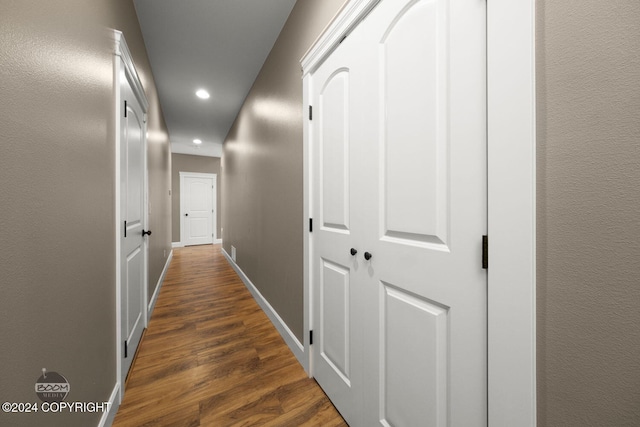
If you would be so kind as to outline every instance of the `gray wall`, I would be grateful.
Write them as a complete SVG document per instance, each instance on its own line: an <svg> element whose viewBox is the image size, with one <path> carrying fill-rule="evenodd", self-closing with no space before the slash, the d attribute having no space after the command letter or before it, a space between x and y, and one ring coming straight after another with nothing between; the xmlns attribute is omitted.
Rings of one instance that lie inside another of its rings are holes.
<svg viewBox="0 0 640 427"><path fill-rule="evenodd" d="M34 385L43 368L63 374L71 384L70 401L107 401L116 382L115 319L115 193L113 52L115 43L110 29L123 30L150 101L149 122L150 218L153 235L150 246L150 282L155 284L164 264L163 252L170 249L170 163L168 139L133 5L129 0L62 1L0 0L0 210L0 401L37 402ZM96 425L100 414L45 414L40 411L36 414L0 414L0 425L23 426L49 425L84 426Z"/></svg>
<svg viewBox="0 0 640 427"><path fill-rule="evenodd" d="M538 426L640 426L640 4L637 0L603 1L545 1L538 1L537 65L538 129L538 290Z"/></svg>
<svg viewBox="0 0 640 427"><path fill-rule="evenodd" d="M237 262L298 338L302 341L303 327L303 245L302 102L302 87L300 59L343 4L345 0L300 0L295 5L225 141L222 165L223 184L222 193L223 200L222 219L224 229L223 244L226 251L230 254L232 244L237 250Z"/></svg>
<svg viewBox="0 0 640 427"><path fill-rule="evenodd" d="M217 174L217 192L216 196L217 200L216 221L217 227L216 236L218 239L222 238L221 233L221 186L220 163L220 158L180 154L173 153L172 156L172 173L171 177L172 181L172 242L181 242L180 229L180 172L192 172Z"/></svg>

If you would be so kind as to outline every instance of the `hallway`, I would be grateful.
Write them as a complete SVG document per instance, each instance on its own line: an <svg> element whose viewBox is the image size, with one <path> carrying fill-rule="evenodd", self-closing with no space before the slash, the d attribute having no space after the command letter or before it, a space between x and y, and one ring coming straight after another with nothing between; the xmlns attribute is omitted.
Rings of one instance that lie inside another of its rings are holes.
<svg viewBox="0 0 640 427"><path fill-rule="evenodd" d="M224 257L218 244L176 249L147 330L127 382L125 396L113 426L224 426L247 425L285 426L342 426L346 425L316 382L308 377L278 333Z"/></svg>

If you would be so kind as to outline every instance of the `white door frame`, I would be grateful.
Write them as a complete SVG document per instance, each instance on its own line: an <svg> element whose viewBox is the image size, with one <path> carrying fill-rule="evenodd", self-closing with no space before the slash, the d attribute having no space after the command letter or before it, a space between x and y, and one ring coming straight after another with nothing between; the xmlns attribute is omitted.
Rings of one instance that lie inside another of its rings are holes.
<svg viewBox="0 0 640 427"><path fill-rule="evenodd" d="M185 201L184 196L185 192L184 181L185 178L209 178L213 180L212 199L212 207L213 211L212 220L212 244L222 243L217 237L217 174L204 173L186 172L179 171L180 181L180 246L184 246L185 242L184 238L185 232Z"/></svg>
<svg viewBox="0 0 640 427"><path fill-rule="evenodd" d="M115 207L116 273L116 355L117 377L116 384L119 404L124 394L124 384L122 380L122 363L123 347L121 305L121 250L121 239L123 231L123 221L121 215L121 169L120 165L121 143L121 129L124 113L123 97L121 93L121 85L127 77L132 84L132 89L143 109L145 119L144 130L142 135L144 159L143 184L143 228L148 229L148 178L146 124L146 118L149 105L130 53L122 32L114 30L115 40L114 86L116 105L115 112L116 116L115 141ZM143 287L143 314L144 328L148 327L148 251L149 247L147 239L143 239L144 248Z"/></svg>
<svg viewBox="0 0 640 427"><path fill-rule="evenodd" d="M536 423L535 256L536 210L535 63L535 0L492 0L487 4L488 143L488 225L489 247L488 291L488 426L493 427L535 427ZM303 108L306 116L310 98L310 75L348 32L377 4L379 0L351 0L346 4L321 36L301 60L303 71ZM309 332L312 328L311 245L313 234L308 232L308 220L311 210L311 141L309 120L304 119L304 200L303 213L304 235L304 349L306 356L300 361L308 373L312 374Z"/></svg>

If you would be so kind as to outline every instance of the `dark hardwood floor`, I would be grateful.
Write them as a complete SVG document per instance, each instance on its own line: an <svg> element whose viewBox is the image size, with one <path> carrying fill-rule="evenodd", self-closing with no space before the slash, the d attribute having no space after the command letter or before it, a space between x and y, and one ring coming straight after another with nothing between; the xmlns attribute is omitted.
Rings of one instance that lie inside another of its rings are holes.
<svg viewBox="0 0 640 427"><path fill-rule="evenodd" d="M129 375L124 399L114 422L113 427L172 426L347 426L344 421L315 381L308 377L274 327L221 253L220 245L174 248L174 255L150 322Z"/></svg>

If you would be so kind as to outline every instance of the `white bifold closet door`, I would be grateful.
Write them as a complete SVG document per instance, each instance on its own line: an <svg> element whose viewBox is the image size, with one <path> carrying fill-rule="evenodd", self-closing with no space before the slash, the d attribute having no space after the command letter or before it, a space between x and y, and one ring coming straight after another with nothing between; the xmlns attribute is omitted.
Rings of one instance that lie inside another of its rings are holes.
<svg viewBox="0 0 640 427"><path fill-rule="evenodd" d="M482 268L482 238L487 228L486 155L486 77L485 2L470 0L382 0L311 75L310 86L314 116L310 126L312 150L312 212L315 224L312 241L313 331L313 375L351 426L485 426L487 417L487 273Z"/></svg>

